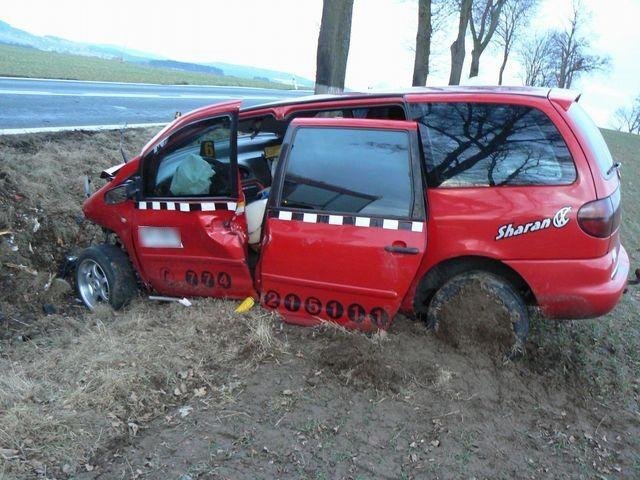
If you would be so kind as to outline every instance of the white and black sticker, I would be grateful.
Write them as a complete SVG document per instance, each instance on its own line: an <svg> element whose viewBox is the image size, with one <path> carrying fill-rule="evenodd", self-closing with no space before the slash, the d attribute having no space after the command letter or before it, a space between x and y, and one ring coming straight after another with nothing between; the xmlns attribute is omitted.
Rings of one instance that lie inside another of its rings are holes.
<svg viewBox="0 0 640 480"><path fill-rule="evenodd" d="M204 212L213 211L237 211L241 214L244 210L244 206L234 202L177 202L155 201L141 201L136 204L137 208L141 210L161 210L185 212L189 212L200 211Z"/></svg>
<svg viewBox="0 0 640 480"><path fill-rule="evenodd" d="M280 220L295 221L300 221L306 223L337 225L345 225L369 228L369 227L380 228L391 230L405 230L415 232L422 232L424 227L424 222L407 220L386 219L373 217L308 213L296 212L285 210L274 210L269 212L269 216Z"/></svg>
<svg viewBox="0 0 640 480"><path fill-rule="evenodd" d="M502 225L498 227L498 231L495 240L499 240L522 235L550 228L552 224L556 228L562 228L569 223L569 214L572 207L566 206L557 211L553 217L548 217L528 222L524 224L516 225L512 223Z"/></svg>

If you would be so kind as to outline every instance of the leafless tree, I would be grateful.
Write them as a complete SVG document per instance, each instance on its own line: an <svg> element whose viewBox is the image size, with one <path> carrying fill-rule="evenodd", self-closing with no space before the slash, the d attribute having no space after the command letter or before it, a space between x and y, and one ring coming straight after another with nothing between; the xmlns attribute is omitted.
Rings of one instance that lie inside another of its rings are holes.
<svg viewBox="0 0 640 480"><path fill-rule="evenodd" d="M418 28L416 38L414 67L412 85L415 86L424 86L431 71L431 53L433 42L433 33L443 29L445 24L449 19L451 14L455 11L454 7L455 3L448 0L418 0Z"/></svg>
<svg viewBox="0 0 640 480"><path fill-rule="evenodd" d="M556 76L555 85L561 88L570 88L573 82L580 74L587 73L602 69L609 64L609 58L587 53L591 50L591 43L588 37L582 32L588 14L579 0L575 0L573 4L572 16L566 29L555 31L552 35L552 46L556 64L555 72Z"/></svg>
<svg viewBox="0 0 640 480"><path fill-rule="evenodd" d="M640 134L640 94L634 100L631 105L618 108L615 113L615 117L618 124L618 129L633 133Z"/></svg>
<svg viewBox="0 0 640 480"><path fill-rule="evenodd" d="M323 0L323 8L321 26L318 41L316 79L315 93L339 93L343 91L345 79L347 61L350 43L350 37L353 6L353 0Z"/></svg>
<svg viewBox="0 0 640 480"><path fill-rule="evenodd" d="M535 10L538 4L538 0L507 0L503 8L495 33L497 42L502 51L502 61L499 72L498 84L502 85L504 72L510 54L513 48L519 34L529 23L531 15Z"/></svg>
<svg viewBox="0 0 640 480"><path fill-rule="evenodd" d="M608 57L588 53L591 49L590 39L582 32L587 15L587 13L577 0L573 5L572 15L566 28L562 30L554 30L526 40L520 50L524 71L525 85L570 88L574 80L582 74L588 73L605 68L609 63Z"/></svg>
<svg viewBox="0 0 640 480"><path fill-rule="evenodd" d="M553 41L551 33L544 33L528 39L523 42L519 52L523 68L523 81L526 86L554 86L555 82Z"/></svg>
<svg viewBox="0 0 640 480"><path fill-rule="evenodd" d="M467 29L471 15L473 0L459 0L459 16L457 37L451 45L450 47L451 57L451 68L450 72L449 85L459 85L461 77L464 60L466 54L465 47L465 41Z"/></svg>
<svg viewBox="0 0 640 480"><path fill-rule="evenodd" d="M469 21L469 25L472 37L473 47L471 54L470 78L477 76L479 72L480 57L488 45L498 25L502 10L505 4L506 0L474 0Z"/></svg>
<svg viewBox="0 0 640 480"><path fill-rule="evenodd" d="M429 59L431 48L432 26L432 0L419 0L418 5L418 26L416 38L415 57L412 84L414 86L424 86L429 72Z"/></svg>

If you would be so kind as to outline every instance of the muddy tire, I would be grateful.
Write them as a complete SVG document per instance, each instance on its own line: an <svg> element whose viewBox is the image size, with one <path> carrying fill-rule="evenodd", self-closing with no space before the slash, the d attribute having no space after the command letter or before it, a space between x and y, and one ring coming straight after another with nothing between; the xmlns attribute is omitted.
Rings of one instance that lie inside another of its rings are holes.
<svg viewBox="0 0 640 480"><path fill-rule="evenodd" d="M471 271L454 276L436 291L428 306L426 317L427 325L434 330L438 337L456 347L462 347L466 344L490 346L493 353L512 359L520 357L524 354L524 349L529 327L529 317L527 307L520 294L505 280L497 275L482 271Z"/></svg>
<svg viewBox="0 0 640 480"><path fill-rule="evenodd" d="M78 258L75 276L76 287L79 297L90 310L94 310L100 303L107 303L114 309L119 309L131 301L137 292L137 285L134 272L128 257L121 249L112 245L102 244L89 247L82 251Z"/></svg>

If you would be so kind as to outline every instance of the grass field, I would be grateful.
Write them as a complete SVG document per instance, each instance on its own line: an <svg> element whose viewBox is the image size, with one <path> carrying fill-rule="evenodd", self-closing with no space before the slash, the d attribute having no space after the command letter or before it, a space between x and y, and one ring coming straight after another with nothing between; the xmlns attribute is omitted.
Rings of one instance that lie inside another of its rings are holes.
<svg viewBox="0 0 640 480"><path fill-rule="evenodd" d="M127 82L165 84L189 84L227 86L241 86L280 89L288 89L292 87L280 83L258 80L254 80L234 77L156 68L100 58L42 51L18 46L0 45L0 76L101 81Z"/></svg>
<svg viewBox="0 0 640 480"><path fill-rule="evenodd" d="M93 230L80 230L77 221L83 196L81 177L118 162L119 132L67 133L0 137L0 232L10 231L0 243L0 442L0 479L208 479L212 478L353 479L383 478L484 479L638 479L640 470L640 289L632 286L614 311L600 319L553 322L535 317L523 361L502 363L480 351L460 351L438 340L423 324L399 317L388 333L368 336L330 326L308 329L289 326L257 307L243 317L234 313L235 302L200 298L189 309L176 304L162 305L141 298L121 312L101 309L92 314L75 304L68 285L52 279L65 252L92 239ZM635 193L640 179L640 136L604 131L615 159L623 163L624 243L636 268L640 260L640 213ZM125 150L137 151L154 132L137 130L126 133ZM55 315L42 314L45 301L57 307Z"/></svg>

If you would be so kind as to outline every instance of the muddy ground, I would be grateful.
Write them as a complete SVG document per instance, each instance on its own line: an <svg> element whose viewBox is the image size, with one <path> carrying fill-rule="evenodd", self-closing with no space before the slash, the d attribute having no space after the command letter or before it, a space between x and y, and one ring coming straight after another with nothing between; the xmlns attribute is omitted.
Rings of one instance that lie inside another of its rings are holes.
<svg viewBox="0 0 640 480"><path fill-rule="evenodd" d="M398 317L388 333L365 336L329 326L312 329L292 327L256 307L244 316L233 313L234 302L201 299L191 307L155 304L142 297L120 313L102 309L90 314L80 307L64 278L64 257L99 234L81 222L82 176L119 162L118 132L0 137L0 233L0 270L0 429L0 478L156 479L243 478L640 478L640 327L638 290L631 289L617 309L603 319L574 322L551 322L534 317L524 359L505 362L482 344L445 342L421 323ZM129 152L137 151L153 132L128 131L124 143ZM640 168L626 161L627 203L633 203L632 188ZM626 137L608 137L619 155L640 149L640 143L629 148ZM627 211L628 232L637 232L639 217L634 203ZM638 258L638 240L627 232L625 241L635 263Z"/></svg>

